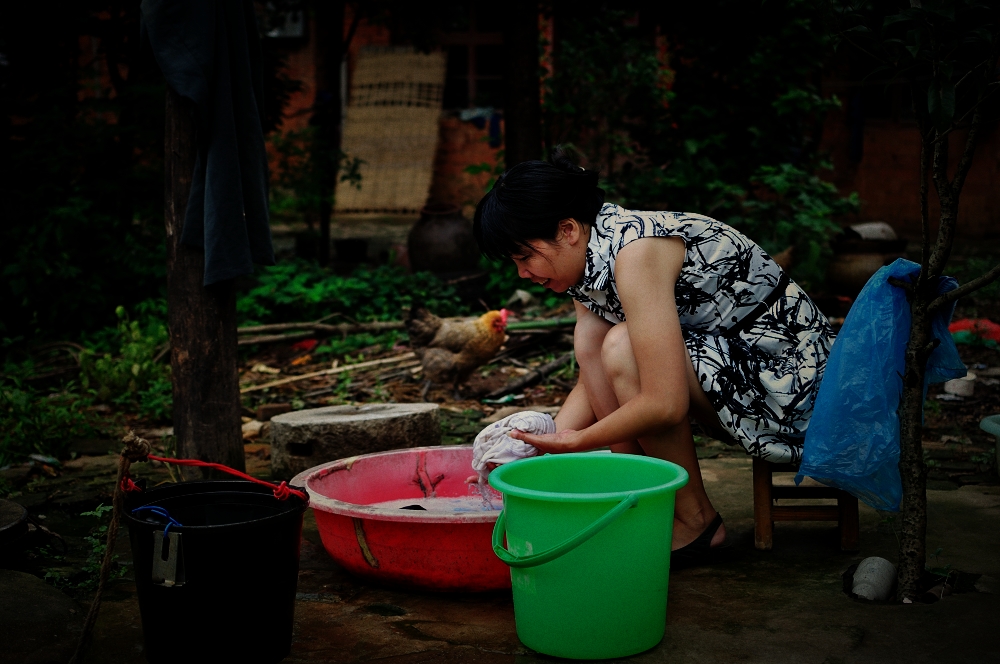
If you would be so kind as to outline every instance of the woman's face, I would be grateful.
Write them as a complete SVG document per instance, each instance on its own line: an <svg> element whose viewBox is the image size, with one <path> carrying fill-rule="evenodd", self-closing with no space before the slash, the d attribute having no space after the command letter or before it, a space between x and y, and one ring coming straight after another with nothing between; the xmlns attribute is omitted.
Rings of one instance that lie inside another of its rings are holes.
<svg viewBox="0 0 1000 664"><path fill-rule="evenodd" d="M563 292L578 283L583 276L586 263L586 251L589 235L586 228L574 219L565 219L559 223L556 237L552 240L533 240L530 247L526 247L523 253L510 256L518 269L519 276L557 292Z"/></svg>

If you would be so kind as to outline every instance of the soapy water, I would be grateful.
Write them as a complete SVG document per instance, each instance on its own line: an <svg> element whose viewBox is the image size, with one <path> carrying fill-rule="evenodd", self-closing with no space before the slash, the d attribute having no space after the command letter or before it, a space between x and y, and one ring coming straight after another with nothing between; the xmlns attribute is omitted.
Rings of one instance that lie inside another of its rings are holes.
<svg viewBox="0 0 1000 664"><path fill-rule="evenodd" d="M431 512L436 513L470 513L498 511L503 507L499 500L493 499L486 493L491 490L487 487L486 489L473 489L475 493L467 496L457 497L406 498L371 504L370 506L385 509L394 509Z"/></svg>
<svg viewBox="0 0 1000 664"><path fill-rule="evenodd" d="M494 507L490 495L494 493L485 482L481 481L475 484L480 494L484 511L499 509Z"/></svg>

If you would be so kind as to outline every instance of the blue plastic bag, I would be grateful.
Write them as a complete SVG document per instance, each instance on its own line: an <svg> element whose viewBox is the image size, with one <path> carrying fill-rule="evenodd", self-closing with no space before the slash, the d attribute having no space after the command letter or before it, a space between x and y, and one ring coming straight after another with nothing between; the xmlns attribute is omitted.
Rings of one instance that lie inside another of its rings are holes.
<svg viewBox="0 0 1000 664"><path fill-rule="evenodd" d="M898 466L900 443L898 411L905 363L905 350L909 337L911 314L904 290L887 283L890 277L912 282L919 270L919 264L898 258L894 263L881 269L869 280L850 310L831 350L804 443L803 455L796 483L809 476L824 484L846 490L877 510L898 511L902 492ZM954 308L953 304L938 312L932 323L932 331L940 343L928 359L924 392L930 382L939 382L967 375L948 328ZM957 287L957 281L950 277L941 277L937 293L944 293Z"/></svg>

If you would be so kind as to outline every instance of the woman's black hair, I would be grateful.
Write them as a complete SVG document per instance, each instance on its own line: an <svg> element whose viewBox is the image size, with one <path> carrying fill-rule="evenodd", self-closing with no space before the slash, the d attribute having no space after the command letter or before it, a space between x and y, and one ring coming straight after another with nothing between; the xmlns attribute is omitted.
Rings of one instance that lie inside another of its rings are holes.
<svg viewBox="0 0 1000 664"><path fill-rule="evenodd" d="M598 172L580 168L557 147L549 161L528 161L517 164L500 176L492 188L477 205L473 226L474 235L482 252L491 259L502 259L524 252L536 240L553 240L556 236L559 222L570 217L590 228L604 203L604 190L598 187Z"/></svg>

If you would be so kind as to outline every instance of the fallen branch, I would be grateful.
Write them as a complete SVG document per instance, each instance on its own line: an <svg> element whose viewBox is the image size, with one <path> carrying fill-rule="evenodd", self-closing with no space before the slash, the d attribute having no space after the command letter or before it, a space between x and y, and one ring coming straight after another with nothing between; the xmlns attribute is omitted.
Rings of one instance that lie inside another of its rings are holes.
<svg viewBox="0 0 1000 664"><path fill-rule="evenodd" d="M507 331L517 331L540 330L575 325L577 321L575 317L562 318L543 320L514 322L507 325Z"/></svg>
<svg viewBox="0 0 1000 664"><path fill-rule="evenodd" d="M344 323L332 325L318 322L283 323L241 327L237 329L238 334L257 334L269 332L277 332L295 330L308 330L322 332L349 334L360 332L370 332L395 330L404 328L404 321L378 321L363 323Z"/></svg>
<svg viewBox="0 0 1000 664"><path fill-rule="evenodd" d="M520 390L534 383L559 369L573 359L574 355L573 350L562 355L556 359L531 371L506 385L486 395L487 399L495 399Z"/></svg>
<svg viewBox="0 0 1000 664"><path fill-rule="evenodd" d="M397 356L336 367L329 369L298 375L261 384L242 388L240 394L270 388L316 377L341 373L345 371L364 369L407 360L414 358L414 353L410 352Z"/></svg>
<svg viewBox="0 0 1000 664"><path fill-rule="evenodd" d="M347 323L332 325L318 322L284 323L242 327L237 330L238 334L245 335L255 334L260 336L245 336L238 339L238 346L258 344L278 343L299 340L312 337L317 333L346 335L367 332L382 332L405 329L404 321L377 321L366 323ZM550 331L556 328L575 325L576 318L561 318L548 320L515 322L508 325L506 330L521 333L529 333L533 331ZM291 330L292 334L265 334L264 333L286 332Z"/></svg>
<svg viewBox="0 0 1000 664"><path fill-rule="evenodd" d="M305 331L291 334L266 335L250 337L239 338L236 345L240 346L257 344L278 343L288 341L294 341L317 336L314 331Z"/></svg>
<svg viewBox="0 0 1000 664"><path fill-rule="evenodd" d="M277 334L247 337L238 339L238 345L277 343L302 339L316 336L316 333L348 335L364 332L381 332L402 329L405 324L401 321L379 321L367 323L348 323L333 325L318 323L293 323L252 326L237 329L239 334L249 334L265 332L277 332L285 330L305 330L288 334Z"/></svg>

